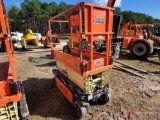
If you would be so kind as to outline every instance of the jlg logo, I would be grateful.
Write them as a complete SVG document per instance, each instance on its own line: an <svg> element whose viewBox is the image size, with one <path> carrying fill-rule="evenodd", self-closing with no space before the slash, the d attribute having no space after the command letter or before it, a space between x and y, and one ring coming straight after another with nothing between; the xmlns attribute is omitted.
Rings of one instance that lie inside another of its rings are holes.
<svg viewBox="0 0 160 120"><path fill-rule="evenodd" d="M97 18L94 23L97 24L104 24L105 20L105 18Z"/></svg>

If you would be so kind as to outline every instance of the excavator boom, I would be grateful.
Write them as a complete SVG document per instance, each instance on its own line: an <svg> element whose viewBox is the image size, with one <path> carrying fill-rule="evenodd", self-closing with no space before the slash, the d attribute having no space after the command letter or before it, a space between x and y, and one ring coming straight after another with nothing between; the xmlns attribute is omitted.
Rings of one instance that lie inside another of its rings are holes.
<svg viewBox="0 0 160 120"><path fill-rule="evenodd" d="M0 10L1 16L0 17L0 21L4 21L0 23L2 24L1 25L2 33L0 34L4 33L2 34L8 34L6 33L10 34L10 31L8 22L8 18L4 5L3 0L0 0Z"/></svg>
<svg viewBox="0 0 160 120"><path fill-rule="evenodd" d="M113 7L115 3L116 0L108 0L107 7Z"/></svg>

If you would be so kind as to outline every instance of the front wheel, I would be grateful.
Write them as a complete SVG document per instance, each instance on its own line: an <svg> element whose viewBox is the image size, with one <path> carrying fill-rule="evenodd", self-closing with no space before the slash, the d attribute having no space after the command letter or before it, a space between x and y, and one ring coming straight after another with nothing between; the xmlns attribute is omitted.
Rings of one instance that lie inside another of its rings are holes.
<svg viewBox="0 0 160 120"><path fill-rule="evenodd" d="M147 40L135 40L137 41L133 42L130 48L130 52L133 56L141 58L147 58L153 51L153 44L152 44Z"/></svg>
<svg viewBox="0 0 160 120"><path fill-rule="evenodd" d="M99 105L100 104L101 105L109 102L112 98L110 91L109 93L105 94L101 96L97 99Z"/></svg>

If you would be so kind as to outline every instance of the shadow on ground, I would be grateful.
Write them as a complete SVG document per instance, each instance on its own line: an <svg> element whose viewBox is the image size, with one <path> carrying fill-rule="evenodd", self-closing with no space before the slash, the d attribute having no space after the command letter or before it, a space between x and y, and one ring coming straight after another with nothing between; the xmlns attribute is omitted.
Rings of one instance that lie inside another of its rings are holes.
<svg viewBox="0 0 160 120"><path fill-rule="evenodd" d="M77 117L73 107L72 106L66 99L62 94L57 88L58 87L54 86L53 79L49 79L41 78L43 79L35 78L27 78L29 79L23 82L23 83L25 90L27 100L30 113L31 117L31 119L34 119L35 114L36 115L44 117L51 117L56 119L60 119L71 120L71 119L78 120L78 117Z"/></svg>
<svg viewBox="0 0 160 120"><path fill-rule="evenodd" d="M53 62L49 62L44 64L38 65L35 66L39 67L45 67L56 66L56 62L55 61Z"/></svg>
<svg viewBox="0 0 160 120"><path fill-rule="evenodd" d="M153 61L146 58L138 58L133 56L129 53L125 52L124 51L118 60L127 60L132 61L137 60L148 63L158 65L160 65L160 63L158 62ZM158 59L158 56L156 55L152 55L148 57L151 58L156 58L157 57Z"/></svg>

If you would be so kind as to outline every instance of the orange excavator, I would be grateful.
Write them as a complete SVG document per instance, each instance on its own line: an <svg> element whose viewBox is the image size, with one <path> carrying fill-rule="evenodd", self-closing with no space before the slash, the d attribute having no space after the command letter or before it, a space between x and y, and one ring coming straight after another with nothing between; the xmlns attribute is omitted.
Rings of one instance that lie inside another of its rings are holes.
<svg viewBox="0 0 160 120"><path fill-rule="evenodd" d="M155 36L159 34L154 35L155 31L152 29L157 27L152 24L130 24L128 23L123 25L120 31L120 37L121 35L124 39L123 45L122 48L129 50L130 50L130 52L133 56L141 58L146 58L150 55L153 54L157 54L160 49L160 37L157 36Z"/></svg>
<svg viewBox="0 0 160 120"><path fill-rule="evenodd" d="M7 55L8 53L8 62L4 62L0 63L0 120L10 120L29 119L29 113L26 100L24 91L23 86L21 81L17 76L15 69L15 62L16 62L13 45L12 46L12 41L11 39L9 26L7 14L4 7L3 0L0 0L0 25L1 29L0 34L0 43L4 43L6 47Z"/></svg>
<svg viewBox="0 0 160 120"><path fill-rule="evenodd" d="M77 114L80 118L87 114L90 105L90 101L96 102L101 104L107 103L111 98L111 94L109 90L108 72L113 66L113 57L111 54L112 38L113 32L112 30L114 14L114 10L113 6L116 0L109 0L107 6L108 7L104 7L95 5L83 2L77 4L57 15L52 17L48 21L49 27L49 31L53 30L50 27L51 22L65 22L69 24L70 28L70 33L72 43L70 48L69 48L68 52L55 50L53 46L51 46L51 52L52 56L56 61L56 65L57 69L53 69L53 73L55 77L54 81L58 88L67 99L74 107ZM105 45L106 51L105 49L105 54L98 53L93 50L94 46L94 41L99 41L104 40L106 44ZM58 20L58 18L66 14L69 14L69 18L68 21L62 20ZM74 46L73 43L77 43L78 46Z"/></svg>

